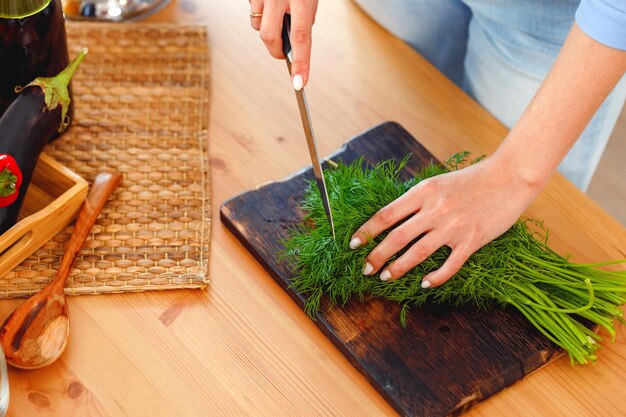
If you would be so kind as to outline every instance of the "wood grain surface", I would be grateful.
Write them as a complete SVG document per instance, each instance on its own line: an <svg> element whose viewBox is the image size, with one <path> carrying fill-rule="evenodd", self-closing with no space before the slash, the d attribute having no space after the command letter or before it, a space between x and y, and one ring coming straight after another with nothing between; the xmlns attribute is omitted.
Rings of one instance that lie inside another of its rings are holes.
<svg viewBox="0 0 626 417"><path fill-rule="evenodd" d="M224 226L215 221L212 234L210 271L211 285L207 291L184 291L69 298L73 331L65 354L54 365L35 371L10 370L11 395L10 416L340 416L390 416L398 414L310 320ZM478 154L493 152L507 130L409 48L376 25L349 0L322 0L315 26L311 83L306 90L322 156L334 153L348 139L385 120L397 120L440 160L463 148ZM266 182L276 181L310 164L296 105L283 62L271 58L249 24L247 0L176 0L146 22L194 22L208 26L211 55L211 105L209 129L214 220L218 218L219 203ZM564 357L468 411L467 416L618 416L626 414L626 328L620 324L615 344L607 343L600 351L598 364L572 367ZM626 257L626 229L565 180L557 176L526 214L543 219L550 228L554 248L580 262ZM2 301L0 312L5 318L21 300Z"/></svg>
<svg viewBox="0 0 626 417"><path fill-rule="evenodd" d="M400 414L409 416L438 417L458 415L542 366L562 353L526 321L520 313L511 309L476 309L469 306L459 308L430 305L412 309L408 315L406 329L400 325L400 306L396 303L378 299L362 302L354 298L344 306L331 307L328 298L324 297L321 309L315 322L319 328ZM308 182L315 180L310 168L285 179L239 195L225 202L220 210L221 220L302 309L308 294L300 294L289 287L296 272L290 262L280 257L284 241L303 219L304 213L300 207ZM408 154L412 157L400 173L404 180L414 177L421 169L436 159L398 124L388 121L348 141L341 150L330 157L334 162L348 164L361 157L370 167L382 161L394 160L399 164Z"/></svg>

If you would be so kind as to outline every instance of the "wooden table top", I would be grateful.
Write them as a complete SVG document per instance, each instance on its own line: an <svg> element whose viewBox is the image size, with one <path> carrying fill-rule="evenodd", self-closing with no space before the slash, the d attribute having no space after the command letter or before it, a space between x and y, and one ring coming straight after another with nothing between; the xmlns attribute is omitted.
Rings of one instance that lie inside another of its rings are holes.
<svg viewBox="0 0 626 417"><path fill-rule="evenodd" d="M246 0L176 0L146 22L198 22L208 27L211 56L211 82L210 139L213 223L210 265L211 286L206 290L73 297L68 300L72 319L71 339L66 353L55 364L37 371L10 370L10 416L207 416L212 415L289 416L335 415L364 416L396 415L390 407L219 222L219 206L225 200L265 182L278 180L310 164L299 117L284 62L272 59L250 26ZM387 119L399 122L441 160L462 149L477 155L494 151L507 130L403 43L388 35L348 0L321 1L314 33L312 74L307 93L322 155L333 153L349 138ZM604 344L596 364L572 367L565 356L472 409L467 416L618 416L626 413L626 327L619 324L616 342ZM626 229L561 177L556 177L526 213L544 221L551 231L551 247L579 262L626 258ZM0 312L3 318L22 301L2 301Z"/></svg>

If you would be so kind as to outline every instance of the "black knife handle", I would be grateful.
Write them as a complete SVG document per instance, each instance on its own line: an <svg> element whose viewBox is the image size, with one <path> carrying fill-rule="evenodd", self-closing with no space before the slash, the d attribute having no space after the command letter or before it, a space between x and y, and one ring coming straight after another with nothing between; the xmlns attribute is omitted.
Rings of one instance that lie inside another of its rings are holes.
<svg viewBox="0 0 626 417"><path fill-rule="evenodd" d="M290 39L291 18L290 14L285 14L283 19L282 36L282 47L285 57L290 64L291 60L290 56L292 49Z"/></svg>

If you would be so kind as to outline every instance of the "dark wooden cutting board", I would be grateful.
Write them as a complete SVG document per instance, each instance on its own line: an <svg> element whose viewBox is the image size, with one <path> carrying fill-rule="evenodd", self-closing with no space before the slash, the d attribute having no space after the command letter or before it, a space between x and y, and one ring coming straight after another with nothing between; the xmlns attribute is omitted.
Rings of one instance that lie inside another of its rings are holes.
<svg viewBox="0 0 626 417"><path fill-rule="evenodd" d="M500 309L478 310L468 306L463 308L432 306L412 309L408 317L408 328L402 328L399 321L400 307L394 303L378 300L363 302L353 300L344 306L336 306L329 310L323 308L316 323L323 332L401 415L435 417L459 414L506 387L560 355L560 351L530 326L517 311ZM307 180L313 179L310 167L286 179L237 196L224 203L220 211L222 223L230 230L302 309L306 297L288 288L294 272L286 261L280 260L277 254L282 248L281 241L287 237L287 231L301 219L304 214L299 207ZM350 140L330 158L348 163L361 155L369 164L390 159L400 160L412 152L413 157L402 173L408 177L435 158L397 123L384 123Z"/></svg>

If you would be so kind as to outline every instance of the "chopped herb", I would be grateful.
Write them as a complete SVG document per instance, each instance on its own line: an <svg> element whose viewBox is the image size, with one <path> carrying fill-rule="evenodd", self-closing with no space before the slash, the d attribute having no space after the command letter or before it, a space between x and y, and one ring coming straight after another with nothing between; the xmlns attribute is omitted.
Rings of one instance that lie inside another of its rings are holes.
<svg viewBox="0 0 626 417"><path fill-rule="evenodd" d="M348 165L340 164L325 172L336 232L336 241L332 237L317 187L312 181L304 195L303 207L308 213L303 222L290 232L290 238L286 240L283 255L293 262L298 271L290 286L297 291L308 295L304 311L311 317L315 317L320 308L323 295L327 294L332 304L344 304L354 296L363 300L369 297L378 297L396 302L402 306L400 320L406 326L408 309L426 302L458 305L470 303L481 308L510 305L516 308L547 338L568 352L572 363L584 364L594 360L601 336L584 325L590 323L606 328L613 340L615 335L614 320L625 321L621 307L626 301L626 270L605 270L605 265L626 264L626 260L592 264L575 264L551 250L547 243L548 233L540 221L520 218L507 232L472 255L458 273L441 287L421 289L420 281L425 274L441 266L450 252L449 247L443 247L398 280L386 282L362 274L363 263L367 254L385 237L385 232L369 243L355 250L349 249L349 242L355 230L381 208L397 198L423 179L455 169L467 159L467 153L454 154L445 164L430 164L408 181L401 181L400 172L408 161L409 156L401 162L386 161L365 168L362 158Z"/></svg>

